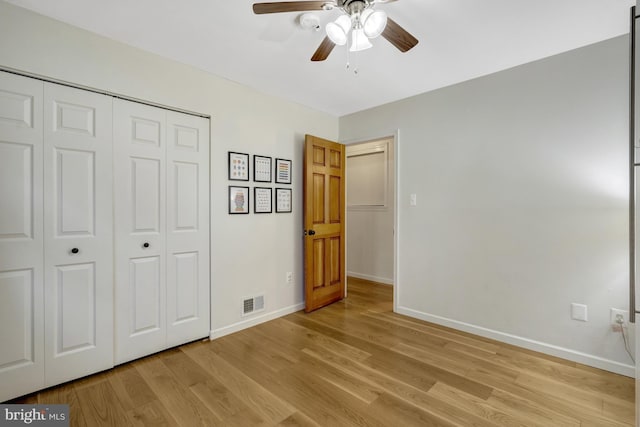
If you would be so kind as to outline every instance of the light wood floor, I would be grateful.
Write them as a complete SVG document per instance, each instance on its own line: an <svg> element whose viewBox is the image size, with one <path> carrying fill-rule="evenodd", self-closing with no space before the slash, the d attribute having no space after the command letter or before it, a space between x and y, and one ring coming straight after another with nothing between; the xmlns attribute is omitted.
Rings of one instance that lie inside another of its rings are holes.
<svg viewBox="0 0 640 427"><path fill-rule="evenodd" d="M97 426L101 425L264 426L494 426L630 426L634 419L634 384L632 379L437 326L391 313L392 287L350 279L348 299L310 314L296 313L211 342L196 342L121 366L109 371L25 397L13 403L69 403L71 410L71 425Z"/></svg>

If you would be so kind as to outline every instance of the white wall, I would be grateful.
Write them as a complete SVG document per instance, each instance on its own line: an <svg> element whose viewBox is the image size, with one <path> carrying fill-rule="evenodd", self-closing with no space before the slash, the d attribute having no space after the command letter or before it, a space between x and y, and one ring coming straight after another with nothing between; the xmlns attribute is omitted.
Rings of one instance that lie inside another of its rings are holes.
<svg viewBox="0 0 640 427"><path fill-rule="evenodd" d="M302 150L305 132L336 141L338 121L335 117L272 97L182 64L159 57L10 5L0 1L0 67L7 67L200 113L211 116L212 276L212 332L217 336L302 307L303 298L302 215ZM293 214L247 215L227 215L227 155L229 150L290 159L293 163ZM241 317L242 298L258 293L266 294L266 310L259 319ZM284 283L286 271L294 272L294 285Z"/></svg>
<svg viewBox="0 0 640 427"><path fill-rule="evenodd" d="M340 140L350 140L398 128L399 259L396 303L400 312L633 376L631 361L625 353L621 336L609 329L609 308L626 308L628 291L628 186L627 179L628 103L628 38L624 36L474 80L340 118ZM574 302L588 305L588 322L570 320L570 304ZM418 207L409 207L409 193L417 193Z"/></svg>
<svg viewBox="0 0 640 427"><path fill-rule="evenodd" d="M374 141L348 145L346 149L347 161L347 245L346 249L347 275L387 284L393 284L394 262L393 222L394 218L394 177L393 138L386 138ZM381 181L386 178L386 206L352 206L357 201L358 195L350 196L350 179L354 178L354 174L359 174L362 180L367 180L369 172L354 170L350 165L349 157L382 144L387 144L387 177L380 177Z"/></svg>

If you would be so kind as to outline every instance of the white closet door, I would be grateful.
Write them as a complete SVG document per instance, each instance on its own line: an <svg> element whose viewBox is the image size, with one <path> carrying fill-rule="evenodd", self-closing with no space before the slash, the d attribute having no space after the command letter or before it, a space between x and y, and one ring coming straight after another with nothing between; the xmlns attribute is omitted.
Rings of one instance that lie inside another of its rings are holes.
<svg viewBox="0 0 640 427"><path fill-rule="evenodd" d="M209 315L209 181L209 121L203 118L167 111L167 252L167 346L171 347L209 335L210 320Z"/></svg>
<svg viewBox="0 0 640 427"><path fill-rule="evenodd" d="M27 393L44 386L43 301L43 266L42 161L43 144L42 127L42 106L43 86L42 82L6 73L0 73L0 402Z"/></svg>
<svg viewBox="0 0 640 427"><path fill-rule="evenodd" d="M116 272L116 363L122 363L166 348L166 291L165 172L166 149L165 144L165 110L116 99L114 105L115 184L116 252L115 266Z"/></svg>
<svg viewBox="0 0 640 427"><path fill-rule="evenodd" d="M45 382L48 386L113 367L113 300L112 129L112 99L106 96L58 85L45 83L44 98L44 206L45 290Z"/></svg>

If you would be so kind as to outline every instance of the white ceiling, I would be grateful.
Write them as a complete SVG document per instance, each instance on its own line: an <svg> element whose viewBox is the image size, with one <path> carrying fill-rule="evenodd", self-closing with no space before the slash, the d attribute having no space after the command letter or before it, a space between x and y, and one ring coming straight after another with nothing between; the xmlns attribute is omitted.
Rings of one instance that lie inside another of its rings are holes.
<svg viewBox="0 0 640 427"><path fill-rule="evenodd" d="M381 37L373 40L374 48L351 56L352 68L357 61L358 75L346 69L347 54L345 46L337 46L326 61L313 63L309 59L324 37L324 31L304 30L297 25L298 13L253 15L251 0L6 0L11 3L125 43L191 65L264 92L340 116L474 78L627 33L630 8L636 0L403 0L377 6L421 41L413 50L403 54ZM339 10L317 12L323 26L340 15Z"/></svg>

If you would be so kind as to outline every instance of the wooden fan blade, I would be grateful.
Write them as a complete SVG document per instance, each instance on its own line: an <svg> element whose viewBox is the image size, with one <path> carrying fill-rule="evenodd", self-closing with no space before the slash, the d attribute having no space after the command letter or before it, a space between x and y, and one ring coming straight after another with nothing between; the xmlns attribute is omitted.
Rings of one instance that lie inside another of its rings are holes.
<svg viewBox="0 0 640 427"><path fill-rule="evenodd" d="M323 6L328 5L335 5L334 1L328 0L322 1L303 1L279 2L257 3L253 4L253 10L255 14L263 14L287 12L308 11L324 10Z"/></svg>
<svg viewBox="0 0 640 427"><path fill-rule="evenodd" d="M335 46L335 44L330 40L327 35L323 40L318 48L312 56L311 61L324 61L329 55Z"/></svg>
<svg viewBox="0 0 640 427"><path fill-rule="evenodd" d="M418 44L418 40L412 35L390 18L387 19L387 24L382 34L382 36L386 39L402 52L406 52Z"/></svg>

